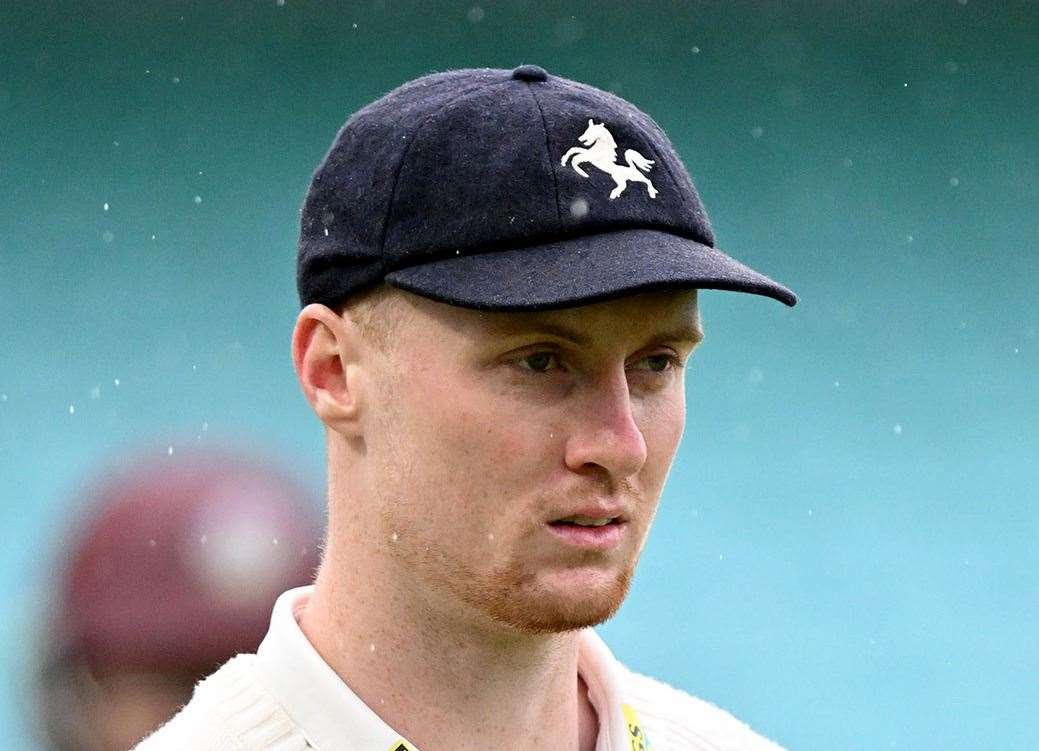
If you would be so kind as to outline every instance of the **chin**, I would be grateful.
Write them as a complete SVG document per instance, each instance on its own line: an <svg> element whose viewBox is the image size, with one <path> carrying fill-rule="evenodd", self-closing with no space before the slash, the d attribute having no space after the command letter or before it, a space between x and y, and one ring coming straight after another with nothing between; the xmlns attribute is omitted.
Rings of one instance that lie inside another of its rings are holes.
<svg viewBox="0 0 1039 751"><path fill-rule="evenodd" d="M625 599L630 587L632 571L626 568L606 578L598 571L595 576L584 576L575 571L548 582L541 582L534 580L516 581L509 587L496 591L494 596L470 603L481 609L494 621L515 631L530 634L559 633L582 629L603 623L615 614Z"/></svg>

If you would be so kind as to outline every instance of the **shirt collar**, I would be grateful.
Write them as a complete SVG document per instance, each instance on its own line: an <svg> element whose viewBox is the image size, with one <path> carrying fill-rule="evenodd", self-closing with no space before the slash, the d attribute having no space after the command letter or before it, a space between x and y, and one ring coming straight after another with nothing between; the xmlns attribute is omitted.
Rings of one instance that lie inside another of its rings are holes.
<svg viewBox="0 0 1039 751"><path fill-rule="evenodd" d="M298 617L311 595L313 584L288 590L279 596L274 606L269 629L257 651L256 667L260 681L300 728L309 743L317 751L332 751L345 748L355 748L359 751L418 751L417 747L391 728L349 688L316 651L299 626ZM631 711L621 703L620 675L623 669L597 634L590 628L578 632L578 669L588 688L588 697L598 716L599 730L596 751L627 751L630 747L630 727L624 711Z"/></svg>

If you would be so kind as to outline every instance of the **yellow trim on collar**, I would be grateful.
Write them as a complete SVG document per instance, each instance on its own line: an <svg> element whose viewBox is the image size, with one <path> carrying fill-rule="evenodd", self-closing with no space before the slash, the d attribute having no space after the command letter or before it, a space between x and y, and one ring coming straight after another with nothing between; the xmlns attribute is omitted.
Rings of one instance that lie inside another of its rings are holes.
<svg viewBox="0 0 1039 751"><path fill-rule="evenodd" d="M652 751L652 747L633 707L627 704L622 703L621 706L628 734L628 738L631 751Z"/></svg>

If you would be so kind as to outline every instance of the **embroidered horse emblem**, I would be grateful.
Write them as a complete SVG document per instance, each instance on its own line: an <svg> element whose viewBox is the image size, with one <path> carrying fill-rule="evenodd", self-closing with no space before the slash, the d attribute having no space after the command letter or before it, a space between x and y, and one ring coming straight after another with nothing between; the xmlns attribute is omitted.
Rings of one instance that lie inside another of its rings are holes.
<svg viewBox="0 0 1039 751"><path fill-rule="evenodd" d="M626 164L617 164L617 143L603 123L594 124L593 119L589 119L587 128L579 138L580 142L589 148L571 147L563 156L560 163L565 166L572 155L571 167L582 177L588 177L587 173L581 169L580 164L587 162L610 175L617 184L608 196L611 200L623 193L629 180L646 183L649 197L655 197L658 191L643 173L650 170L655 161L647 159L634 149L627 149L624 153Z"/></svg>

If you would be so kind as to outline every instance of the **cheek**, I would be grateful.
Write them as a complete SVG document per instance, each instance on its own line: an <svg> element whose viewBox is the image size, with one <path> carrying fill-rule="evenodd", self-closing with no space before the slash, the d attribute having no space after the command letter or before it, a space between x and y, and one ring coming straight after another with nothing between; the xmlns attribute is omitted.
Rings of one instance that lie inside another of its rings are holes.
<svg viewBox="0 0 1039 751"><path fill-rule="evenodd" d="M685 428L685 403L683 391L678 391L673 398L665 400L657 400L646 405L639 422L647 448L647 459L644 471L652 475L648 480L662 483L673 460Z"/></svg>
<svg viewBox="0 0 1039 751"><path fill-rule="evenodd" d="M391 481L400 496L419 499L428 516L436 508L435 517L458 525L468 516L480 517L501 512L506 500L521 491L519 480L530 481L529 462L537 454L532 429L519 413L512 415L507 405L493 395L477 391L471 384L464 387L455 382L449 386L431 373L421 373L387 397L386 421L377 427L377 433L392 435L385 447L380 473Z"/></svg>

